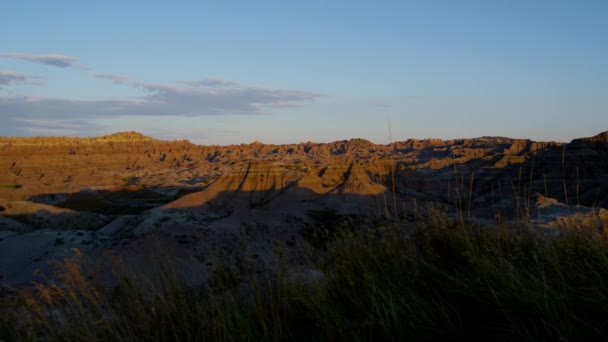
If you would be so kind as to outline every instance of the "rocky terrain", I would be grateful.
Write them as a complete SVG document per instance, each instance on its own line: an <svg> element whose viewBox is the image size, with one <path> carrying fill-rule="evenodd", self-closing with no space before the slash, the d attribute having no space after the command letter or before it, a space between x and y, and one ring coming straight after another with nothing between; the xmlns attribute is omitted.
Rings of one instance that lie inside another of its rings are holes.
<svg viewBox="0 0 608 342"><path fill-rule="evenodd" d="M94 138L39 137L30 138L0 137L0 282L5 289L22 286L51 268L49 261L78 252L94 259L101 268L112 268L112 256L120 255L126 262L125 272L134 269L154 269L152 258L167 254L193 280L193 270L203 279L213 271L218 258L232 258L239 267L252 267L262 273L278 262L277 250L286 247L288 261L296 264L301 250L318 245L317 233L331 231L339 227L390 225L406 226L417 219L425 219L425 210L430 205L440 208L455 218L477 221L482 224L513 223L548 229L561 227L608 226L608 132L589 138L576 139L567 144L495 137L456 140L414 139L382 145L359 139L329 143L304 143L288 145L269 145L257 142L230 146L199 146L186 141L159 141L132 131Z"/></svg>

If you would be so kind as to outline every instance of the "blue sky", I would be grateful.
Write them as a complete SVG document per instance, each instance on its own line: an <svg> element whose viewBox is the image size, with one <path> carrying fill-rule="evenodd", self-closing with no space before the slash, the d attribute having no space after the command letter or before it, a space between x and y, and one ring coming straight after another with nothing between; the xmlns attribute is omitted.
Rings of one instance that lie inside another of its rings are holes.
<svg viewBox="0 0 608 342"><path fill-rule="evenodd" d="M501 1L230 1L202 2L105 1L94 3L82 1L18 1L2 3L0 18L0 135L96 135L132 129L160 138L186 139L205 144L247 143L257 140L269 143L323 142L360 137L380 143L388 142L387 122L391 122L393 140L433 137L447 139L493 135L562 141L608 131L608 1Z"/></svg>

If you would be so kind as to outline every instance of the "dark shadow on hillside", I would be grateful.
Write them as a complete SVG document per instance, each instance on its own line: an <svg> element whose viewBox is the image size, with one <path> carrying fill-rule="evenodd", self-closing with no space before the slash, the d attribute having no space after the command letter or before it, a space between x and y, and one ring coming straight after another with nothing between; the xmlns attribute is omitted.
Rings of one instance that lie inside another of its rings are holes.
<svg viewBox="0 0 608 342"><path fill-rule="evenodd" d="M346 182L328 193L316 193L294 182L281 186L274 185L260 191L234 192L222 193L201 206L193 199L194 205L178 201L186 195L198 192L204 196L205 187L192 186L126 189L116 191L104 190L84 190L75 194L58 193L43 194L31 197L29 201L46 203L51 202L56 206L82 212L102 214L112 219L127 215L138 215L155 208L169 204L170 210L183 209L212 214L220 218L227 218L234 212L260 211L274 214L283 211L301 219L309 207L313 210L332 210L344 214L354 213L378 217L408 216L414 206L430 202L440 203L453 212L457 210L466 211L466 216L492 219L499 210L502 217L509 219L517 217L522 207L531 205L532 196L538 193L572 206L580 205L590 207L608 208L608 144L588 141L575 141L563 146L551 146L539 150L522 161L501 167L490 167L496 160L478 159L437 169L411 169L406 162L398 162L393 177L390 173L382 176L369 173L370 179L385 186L388 191L373 196L350 194L345 190L350 183ZM498 159L508 144L489 144L494 150ZM434 158L451 159L447 152ZM16 217L21 222L28 222L28 217ZM44 222L34 222L35 227L44 227ZM53 215L49 213L39 213L44 217ZM58 217L57 221L62 222L64 218ZM344 177L349 179L347 170ZM202 224L209 224L207 219Z"/></svg>
<svg viewBox="0 0 608 342"><path fill-rule="evenodd" d="M488 160L475 159L456 165L452 164L442 168L425 171L432 176L416 181L417 177L411 187L424 189L424 183L440 180L446 190L450 187L450 194L446 198L455 196L456 185L460 186L461 194L472 191L479 205L489 205L493 196L494 201L511 197L525 198L537 193L554 198L564 203L591 207L608 208L608 149L608 144L600 142L576 140L563 146L549 146L538 151L534 154L527 154L527 150L516 155L527 157L519 162L515 161L501 167L487 167ZM505 155L499 154L490 162L495 163ZM505 145L495 151L503 153Z"/></svg>
<svg viewBox="0 0 608 342"><path fill-rule="evenodd" d="M108 190L91 190L87 189L74 193L56 193L42 194L31 197L27 200L35 203L48 204L77 211L90 212L100 214L111 217L115 217L125 215L137 215L149 209L166 204L192 192L200 191L203 188L191 186L182 186L180 187L162 187L154 189L140 188L134 190L130 189Z"/></svg>
<svg viewBox="0 0 608 342"><path fill-rule="evenodd" d="M338 234L354 230L364 230L373 236L383 227L410 227L413 222L431 222L439 217L458 225L457 207L453 201L422 194L417 196L415 191L399 185L394 193L390 190L370 195L353 194L335 189L329 193L320 193L292 184L286 187L278 187L256 191L224 191L210 198L202 191L183 196L169 205L153 208L138 215L122 215L104 227L62 226L61 221L68 219L80 223L84 222L76 215L88 214L83 211L68 215L39 211L29 216L16 217L31 223L36 216L46 219L35 228L51 230L14 235L0 242L5 247L22 238L23 249L28 250L35 244L39 253L22 260L24 272L11 266L14 261L6 250L0 252L9 255L0 264L0 269L11 269L4 275L14 284L28 278L33 270L59 255L59 251L69 251L73 248L87 250L93 256L104 258L104 252L110 252L123 258L135 269L143 270L159 255L181 253L180 261L187 265L186 270L211 263L210 251L217 250L220 256L262 265L261 269L276 267L279 250L286 250L288 262L297 264L302 256L298 251L303 245L312 246L317 253L325 248ZM492 222L496 209L474 198L471 202L474 208L472 217ZM506 219L517 219L513 201L504 201ZM396 185L408 181L414 176L400 169L395 176ZM159 242L159 247L153 250L140 248L140 242L150 238ZM44 243L37 234L55 234ZM462 209L468 220L465 196ZM436 210L424 210L431 202ZM50 226L44 222L54 222L55 226ZM128 195L137 198L138 192Z"/></svg>

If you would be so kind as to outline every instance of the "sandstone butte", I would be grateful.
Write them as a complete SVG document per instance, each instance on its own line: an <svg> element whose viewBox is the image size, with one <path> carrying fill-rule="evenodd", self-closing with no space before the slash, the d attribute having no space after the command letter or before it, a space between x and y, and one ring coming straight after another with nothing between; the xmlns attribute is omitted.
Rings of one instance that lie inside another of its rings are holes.
<svg viewBox="0 0 608 342"><path fill-rule="evenodd" d="M45 266L45 261L75 247L93 256L112 250L134 253L152 236L160 237L164 250L186 250L202 260L209 257L210 249L238 250L246 245L255 250L258 260L266 265L274 263L272 241L278 240L295 247L317 230L338 226L345 220L363 225L389 221L401 224L411 222L430 204L439 206L451 216L486 222L521 220L545 228L597 219L597 225L608 225L608 181L608 131L593 137L576 139L569 143L545 142L497 137L447 140L413 139L382 145L359 139L320 143L308 142L297 144L274 145L257 142L230 146L201 146L185 140L169 141L156 140L134 131L90 138L50 137L0 137L0 261L0 275L12 286L30 281L33 270Z"/></svg>

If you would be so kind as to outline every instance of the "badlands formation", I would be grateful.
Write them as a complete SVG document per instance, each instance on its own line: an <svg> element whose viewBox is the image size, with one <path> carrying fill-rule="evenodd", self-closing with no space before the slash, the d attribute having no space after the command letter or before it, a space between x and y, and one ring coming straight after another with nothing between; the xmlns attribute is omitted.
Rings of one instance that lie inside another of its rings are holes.
<svg viewBox="0 0 608 342"><path fill-rule="evenodd" d="M30 138L0 137L0 288L8 291L24 285L50 270L51 260L81 252L101 267L111 268L116 256L124 260L126 272L153 269L158 255L169 255L189 281L197 281L190 275L197 273L203 279L214 270L217 258L229 258L241 267L248 265L263 273L278 262L277 253L283 247L289 263L297 264L300 251L310 248L321 248L323 239L340 227L352 228L386 225L408 226L417 220L428 219L428 207L439 208L455 220L470 220L493 227L501 225L526 226L541 229L575 228L584 225L607 227L608 221L608 132L566 143L545 142L497 137L452 140L412 139L380 146L360 138L330 143L304 143L288 145L269 145L257 142L230 146L199 146L186 141L159 141L134 132L91 138L39 137ZM113 282L110 275L104 281Z"/></svg>

